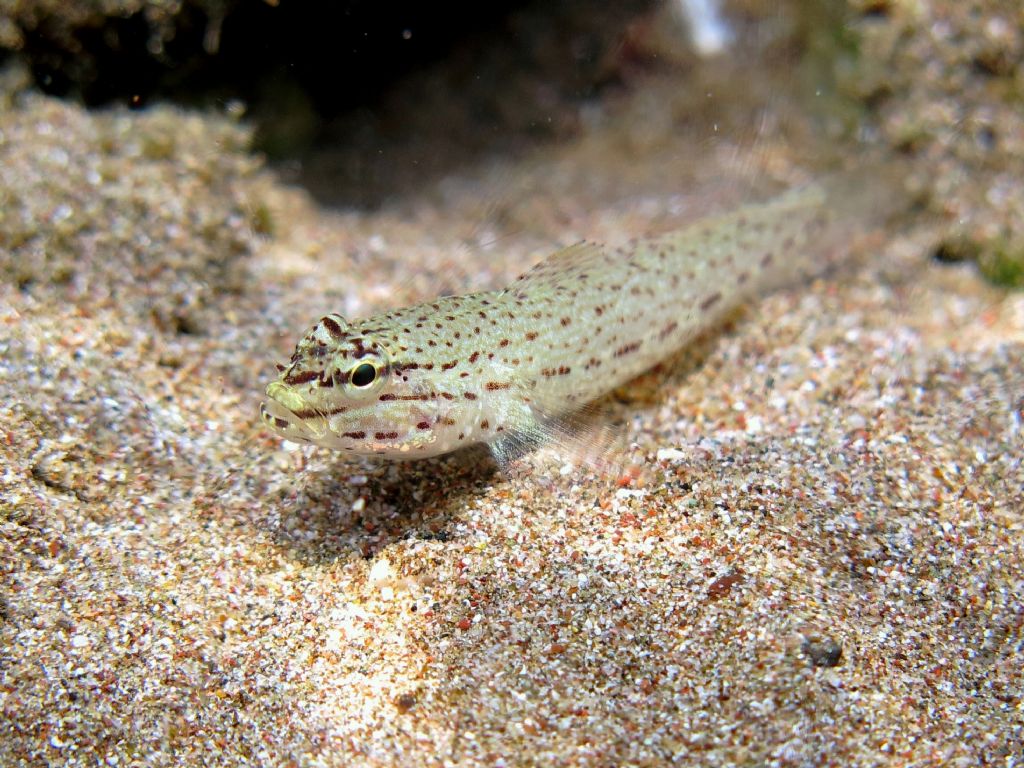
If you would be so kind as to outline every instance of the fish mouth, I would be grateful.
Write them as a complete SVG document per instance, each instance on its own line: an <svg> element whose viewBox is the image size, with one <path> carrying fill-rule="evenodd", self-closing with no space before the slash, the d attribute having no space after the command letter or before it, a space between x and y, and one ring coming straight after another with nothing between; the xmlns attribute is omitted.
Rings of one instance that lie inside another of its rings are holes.
<svg viewBox="0 0 1024 768"><path fill-rule="evenodd" d="M300 414L311 410L304 398L286 385L278 381L270 384L265 391L268 399L260 403L260 419L271 429L285 439L300 442L315 442L322 437L326 429L317 430L316 425L323 425L324 418L312 419Z"/></svg>

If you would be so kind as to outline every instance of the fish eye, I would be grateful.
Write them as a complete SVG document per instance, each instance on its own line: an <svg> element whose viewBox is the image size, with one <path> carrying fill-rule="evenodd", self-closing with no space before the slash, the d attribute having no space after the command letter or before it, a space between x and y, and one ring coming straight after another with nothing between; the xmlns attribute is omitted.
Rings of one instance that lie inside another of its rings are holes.
<svg viewBox="0 0 1024 768"><path fill-rule="evenodd" d="M358 365L351 371L350 380L353 386L360 389L369 387L376 381L378 374L378 368L372 364L364 362Z"/></svg>

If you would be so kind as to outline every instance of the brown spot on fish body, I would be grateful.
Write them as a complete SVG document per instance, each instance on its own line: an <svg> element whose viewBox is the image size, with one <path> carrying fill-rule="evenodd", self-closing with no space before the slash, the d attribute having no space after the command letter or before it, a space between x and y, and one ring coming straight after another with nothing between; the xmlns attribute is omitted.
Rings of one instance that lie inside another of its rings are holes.
<svg viewBox="0 0 1024 768"><path fill-rule="evenodd" d="M703 300L699 305L699 308L704 311L708 310L722 298L721 293L716 292Z"/></svg>
<svg viewBox="0 0 1024 768"><path fill-rule="evenodd" d="M421 421L416 425L417 429L422 430L429 430L431 426L429 422L425 421Z"/></svg>
<svg viewBox="0 0 1024 768"><path fill-rule="evenodd" d="M447 363L442 364L442 371L446 371L452 369L458 365L458 361L456 359L455 361L451 361Z"/></svg>
<svg viewBox="0 0 1024 768"><path fill-rule="evenodd" d="M477 395L471 392L465 392L464 394L464 398L468 400L475 400L477 399Z"/></svg>
<svg viewBox="0 0 1024 768"><path fill-rule="evenodd" d="M642 341L637 341L626 345L625 345L615 350L613 354L614 357L623 357L636 351L642 346Z"/></svg>
<svg viewBox="0 0 1024 768"><path fill-rule="evenodd" d="M571 367L562 365L556 368L543 368L541 371L541 375L548 377L560 376L569 374L571 371Z"/></svg>
<svg viewBox="0 0 1024 768"><path fill-rule="evenodd" d="M354 431L352 432L344 432L342 437L346 437L357 440L361 440L366 438L366 431Z"/></svg>
<svg viewBox="0 0 1024 768"><path fill-rule="evenodd" d="M490 381L485 384L485 388L489 391L495 391L508 389L512 386L510 382L498 382Z"/></svg>
<svg viewBox="0 0 1024 768"><path fill-rule="evenodd" d="M398 438L399 433L395 431L388 432L376 432L373 437L377 440L393 440Z"/></svg>

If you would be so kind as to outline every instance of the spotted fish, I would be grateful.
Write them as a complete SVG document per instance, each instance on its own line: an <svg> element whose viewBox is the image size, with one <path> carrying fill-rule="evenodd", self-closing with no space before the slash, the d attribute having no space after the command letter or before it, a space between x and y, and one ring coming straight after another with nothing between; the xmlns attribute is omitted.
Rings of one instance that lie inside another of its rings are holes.
<svg viewBox="0 0 1024 768"><path fill-rule="evenodd" d="M583 242L553 254L504 289L443 298L352 322L335 313L320 318L298 343L290 361L268 387L260 415L265 424L284 439L337 449L353 454L409 459L439 455L473 443L486 443L500 462L543 437L562 419L668 357L729 312L760 293L809 273L819 264L831 217L825 188L814 183L759 204L748 205L656 238L640 239L614 250Z"/></svg>

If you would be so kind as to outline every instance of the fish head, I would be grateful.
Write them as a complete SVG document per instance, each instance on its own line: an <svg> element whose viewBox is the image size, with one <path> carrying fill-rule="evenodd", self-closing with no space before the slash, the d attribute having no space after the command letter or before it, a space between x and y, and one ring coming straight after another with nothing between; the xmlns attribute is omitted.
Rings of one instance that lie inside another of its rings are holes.
<svg viewBox="0 0 1024 768"><path fill-rule="evenodd" d="M259 408L263 423L283 439L322 446L357 455L369 455L393 458L417 458L442 452L438 432L453 420L447 416L447 403L431 390L430 382L417 364L402 360L401 351L385 332L366 332L335 313L322 317L299 341L288 365L279 367L279 377L266 387L266 398Z"/></svg>

